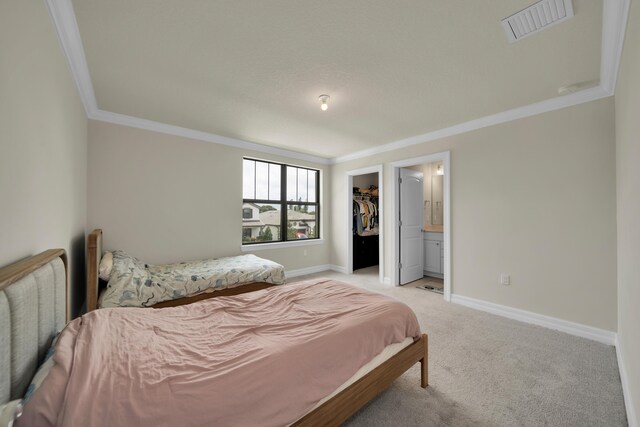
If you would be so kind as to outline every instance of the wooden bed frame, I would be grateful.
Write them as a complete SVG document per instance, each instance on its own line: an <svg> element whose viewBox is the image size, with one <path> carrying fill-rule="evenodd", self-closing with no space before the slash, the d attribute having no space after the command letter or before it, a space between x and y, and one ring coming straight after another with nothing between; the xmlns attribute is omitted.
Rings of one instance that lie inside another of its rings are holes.
<svg viewBox="0 0 640 427"><path fill-rule="evenodd" d="M338 426L386 388L394 381L417 362L421 363L421 387L426 388L428 384L428 338L426 334L422 334L418 339L326 402L296 421L293 425L298 427L325 426ZM56 257L60 257L65 263L66 270L66 255L63 250L57 249L44 252L0 269L0 289L5 289L21 278L46 264ZM38 316L34 316L30 318L37 322ZM67 308L68 306L68 285L67 287Z"/></svg>
<svg viewBox="0 0 640 427"><path fill-rule="evenodd" d="M99 265L102 258L102 229L95 229L87 236L87 258L88 262L86 290L87 302L87 312L97 309L100 289L99 269ZM276 285L270 283L260 282L254 282L231 288L223 289L180 298L155 304L151 308L173 307L188 304L206 299L215 297L236 295L263 289Z"/></svg>
<svg viewBox="0 0 640 427"><path fill-rule="evenodd" d="M68 300L69 290L68 258L65 249L51 249L41 253L24 259L7 266L0 269L0 290L7 288L12 284L17 281L40 268L56 258L60 258L63 262L65 270L66 281L65 285L66 291L66 308L65 312L66 320L70 321L69 302Z"/></svg>

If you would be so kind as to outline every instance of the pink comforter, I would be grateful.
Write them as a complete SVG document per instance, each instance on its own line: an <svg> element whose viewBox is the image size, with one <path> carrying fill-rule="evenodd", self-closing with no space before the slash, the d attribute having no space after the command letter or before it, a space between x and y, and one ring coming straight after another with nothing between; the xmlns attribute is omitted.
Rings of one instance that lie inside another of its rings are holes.
<svg viewBox="0 0 640 427"><path fill-rule="evenodd" d="M386 346L420 334L419 325L413 312L402 302L335 281L321 279L230 297L219 297L180 307L163 309L129 308L102 309L91 312L71 322L61 334L53 357L56 363L42 385L27 404L18 426L282 426L292 423L313 408L318 401L330 394Z"/></svg>

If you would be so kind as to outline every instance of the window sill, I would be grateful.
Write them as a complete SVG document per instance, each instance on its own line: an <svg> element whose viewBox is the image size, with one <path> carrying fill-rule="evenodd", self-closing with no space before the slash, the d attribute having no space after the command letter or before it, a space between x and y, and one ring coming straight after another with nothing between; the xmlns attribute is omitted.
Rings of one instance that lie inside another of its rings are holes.
<svg viewBox="0 0 640 427"><path fill-rule="evenodd" d="M294 241L280 242L268 243L245 245L241 245L241 252L249 252L272 249L278 249L294 247L307 246L317 245L324 244L324 239L314 239L312 240L306 240Z"/></svg>

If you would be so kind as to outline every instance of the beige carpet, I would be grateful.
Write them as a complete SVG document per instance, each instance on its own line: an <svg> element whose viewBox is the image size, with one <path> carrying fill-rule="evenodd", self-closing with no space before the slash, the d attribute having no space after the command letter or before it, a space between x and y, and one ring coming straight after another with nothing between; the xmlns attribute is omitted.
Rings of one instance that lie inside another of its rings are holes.
<svg viewBox="0 0 640 427"><path fill-rule="evenodd" d="M379 285L376 268L361 270L350 276L331 271L293 279L289 282L318 277L329 277L393 296L409 305L416 313L424 332L429 333L429 350L430 388L419 388L419 371L416 365L348 421L347 426L621 426L627 425L623 397L614 348L585 339L489 314L453 304L445 303L441 295L414 288L415 284L397 288Z"/></svg>

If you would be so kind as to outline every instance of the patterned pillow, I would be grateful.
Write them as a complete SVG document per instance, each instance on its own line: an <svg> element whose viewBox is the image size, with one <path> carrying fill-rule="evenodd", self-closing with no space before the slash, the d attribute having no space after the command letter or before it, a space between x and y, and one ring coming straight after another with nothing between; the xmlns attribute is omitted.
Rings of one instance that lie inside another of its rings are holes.
<svg viewBox="0 0 640 427"><path fill-rule="evenodd" d="M20 416L22 412L23 403L21 399L17 399L0 406L0 427L12 427L14 420Z"/></svg>
<svg viewBox="0 0 640 427"><path fill-rule="evenodd" d="M27 389L27 390L23 399L23 405L29 401L33 394L40 386L46 377L53 365L54 365L53 356L55 348L59 335L58 332L54 337L51 345L47 353L43 362L38 369ZM1 424L0 427L4 427Z"/></svg>

